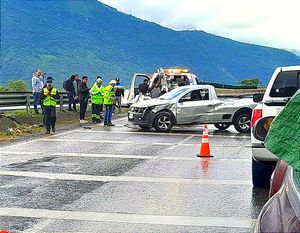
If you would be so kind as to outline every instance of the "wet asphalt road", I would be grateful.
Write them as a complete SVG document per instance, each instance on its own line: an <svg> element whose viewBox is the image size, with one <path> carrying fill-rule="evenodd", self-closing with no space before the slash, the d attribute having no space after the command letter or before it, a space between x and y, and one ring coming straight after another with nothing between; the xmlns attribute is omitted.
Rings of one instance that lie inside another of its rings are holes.
<svg viewBox="0 0 300 233"><path fill-rule="evenodd" d="M213 127L209 127L211 151L215 158L205 159L197 158L202 131L199 127L175 128L171 133L165 134L150 132L143 132L135 128L124 127L127 119L119 119L113 128L98 126L89 129L81 128L34 140L14 144L0 148L0 225L13 232L117 232L251 232L260 210L267 199L268 191L264 189L254 189L251 184L251 152L249 136L239 134L232 128L225 132L219 132Z"/></svg>

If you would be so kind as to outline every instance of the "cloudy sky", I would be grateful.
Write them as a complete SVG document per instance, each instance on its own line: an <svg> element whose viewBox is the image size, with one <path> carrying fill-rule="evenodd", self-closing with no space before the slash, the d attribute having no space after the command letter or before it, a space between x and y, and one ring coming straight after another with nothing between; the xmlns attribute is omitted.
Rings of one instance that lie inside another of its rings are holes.
<svg viewBox="0 0 300 233"><path fill-rule="evenodd" d="M273 47L282 48L296 49L300 50L300 0L100 0L100 1L121 11L149 21L155 22L164 26L177 30L184 30L189 29L203 30L210 33L234 39L240 41Z"/></svg>

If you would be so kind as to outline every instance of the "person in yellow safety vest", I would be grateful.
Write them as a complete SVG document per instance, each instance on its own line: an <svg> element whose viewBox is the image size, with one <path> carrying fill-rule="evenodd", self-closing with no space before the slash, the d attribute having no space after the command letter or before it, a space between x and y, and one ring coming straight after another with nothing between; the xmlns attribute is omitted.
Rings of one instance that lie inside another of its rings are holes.
<svg viewBox="0 0 300 233"><path fill-rule="evenodd" d="M113 109L115 102L115 90L114 88L116 84L116 82L115 80L111 80L108 85L104 88L104 100L105 110L104 125L111 126L115 126L111 121L112 119L112 115Z"/></svg>
<svg viewBox="0 0 300 233"><path fill-rule="evenodd" d="M102 85L102 80L100 76L98 76L95 83L92 87L90 91L91 95L92 109L92 122L95 123L101 123L101 113L103 110L104 91L104 87Z"/></svg>
<svg viewBox="0 0 300 233"><path fill-rule="evenodd" d="M41 98L43 102L44 116L44 123L46 130L46 134L50 134L50 127L52 127L52 131L55 132L56 114L56 103L57 105L56 99L60 98L59 94L56 88L54 88L52 84L53 78L49 76L46 80L47 81L46 86L46 87L42 89L42 94Z"/></svg>

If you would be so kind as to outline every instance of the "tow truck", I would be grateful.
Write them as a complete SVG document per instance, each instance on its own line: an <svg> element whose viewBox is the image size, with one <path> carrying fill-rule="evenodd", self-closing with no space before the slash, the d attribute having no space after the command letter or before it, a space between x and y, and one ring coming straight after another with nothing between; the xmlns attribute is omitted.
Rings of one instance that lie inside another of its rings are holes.
<svg viewBox="0 0 300 233"><path fill-rule="evenodd" d="M170 91L180 86L191 85L198 85L199 81L196 75L189 72L188 68L177 67L175 68L159 68L156 73L151 74L147 74L135 73L132 79L130 88L127 90L125 90L124 97L122 100L122 106L129 106L136 102L136 96L139 95L138 87L145 79L149 80L149 90L154 84L159 84L161 91L165 93ZM151 99L150 96L147 96L142 99Z"/></svg>

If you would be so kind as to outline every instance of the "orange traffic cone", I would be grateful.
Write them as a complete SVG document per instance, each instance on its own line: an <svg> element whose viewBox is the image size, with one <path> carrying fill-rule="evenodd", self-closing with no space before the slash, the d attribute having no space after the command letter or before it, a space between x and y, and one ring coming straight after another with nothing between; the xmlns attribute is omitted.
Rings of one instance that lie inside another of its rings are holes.
<svg viewBox="0 0 300 233"><path fill-rule="evenodd" d="M196 157L213 157L210 153L210 148L208 134L208 129L207 125L205 125L203 130L202 141L202 142L200 146L200 153L196 155L198 156Z"/></svg>

